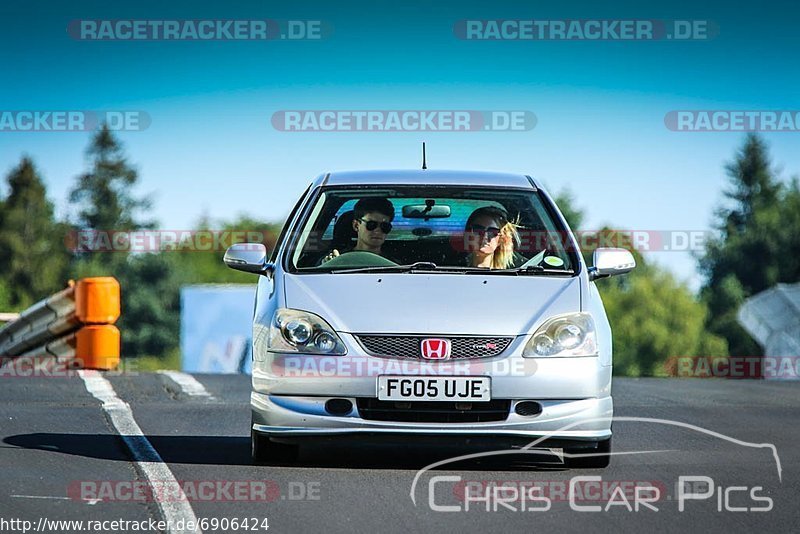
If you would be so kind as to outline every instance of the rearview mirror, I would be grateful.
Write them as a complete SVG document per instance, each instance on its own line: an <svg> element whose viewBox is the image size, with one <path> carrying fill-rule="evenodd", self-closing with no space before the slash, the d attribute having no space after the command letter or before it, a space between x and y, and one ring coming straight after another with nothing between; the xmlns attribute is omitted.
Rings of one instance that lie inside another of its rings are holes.
<svg viewBox="0 0 800 534"><path fill-rule="evenodd" d="M450 205L426 205L406 205L402 207L402 214L404 218L421 218L425 219L434 218L445 218L450 217L451 213Z"/></svg>
<svg viewBox="0 0 800 534"><path fill-rule="evenodd" d="M594 280L611 276L623 274L631 271L636 265L635 260L631 252L625 249L617 248L597 248L593 253L593 262L594 266L589 269L590 280Z"/></svg>
<svg viewBox="0 0 800 534"><path fill-rule="evenodd" d="M267 262L267 251L265 246L260 243L239 243L233 245L227 249L223 259L224 263L230 268L245 272L260 274L266 274L274 269L274 265Z"/></svg>

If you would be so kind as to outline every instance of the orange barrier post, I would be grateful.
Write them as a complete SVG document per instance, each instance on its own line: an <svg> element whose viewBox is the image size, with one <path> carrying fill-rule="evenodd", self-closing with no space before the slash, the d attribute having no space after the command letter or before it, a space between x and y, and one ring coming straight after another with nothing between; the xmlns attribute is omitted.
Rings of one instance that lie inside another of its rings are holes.
<svg viewBox="0 0 800 534"><path fill-rule="evenodd" d="M116 326L108 324L94 325L85 326L76 333L75 357L82 367L88 369L110 370L117 367L120 361L120 332Z"/></svg>
<svg viewBox="0 0 800 534"><path fill-rule="evenodd" d="M75 289L75 315L82 324L113 324L120 316L120 284L114 277L94 277L78 280Z"/></svg>

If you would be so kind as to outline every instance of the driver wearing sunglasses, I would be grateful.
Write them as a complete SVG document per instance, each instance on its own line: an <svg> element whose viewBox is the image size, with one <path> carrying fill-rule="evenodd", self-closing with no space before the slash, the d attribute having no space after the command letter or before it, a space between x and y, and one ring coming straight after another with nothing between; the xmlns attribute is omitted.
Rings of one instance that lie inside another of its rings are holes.
<svg viewBox="0 0 800 534"><path fill-rule="evenodd" d="M353 210L353 229L356 234L356 244L352 251L367 251L375 254L382 255L381 247L392 229L392 222L395 213L393 204L387 198L363 198L356 203ZM324 257L322 263L326 262L340 255L340 250L334 249L331 253Z"/></svg>

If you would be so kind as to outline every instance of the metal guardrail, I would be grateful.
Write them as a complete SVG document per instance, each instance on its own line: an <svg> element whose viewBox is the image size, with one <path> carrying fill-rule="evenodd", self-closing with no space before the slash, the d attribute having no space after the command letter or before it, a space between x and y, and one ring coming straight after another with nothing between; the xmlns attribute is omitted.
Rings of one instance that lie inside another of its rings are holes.
<svg viewBox="0 0 800 534"><path fill-rule="evenodd" d="M765 356L800 356L800 283L790 284L781 283L746 299L737 312L737 318L739 322L764 350Z"/></svg>
<svg viewBox="0 0 800 534"><path fill-rule="evenodd" d="M67 288L38 302L19 314L17 318L0 329L0 355L3 359L51 356L68 363L71 368L112 369L118 365L120 357L120 332L114 325L120 314L120 285L114 277L93 277L70 282Z"/></svg>

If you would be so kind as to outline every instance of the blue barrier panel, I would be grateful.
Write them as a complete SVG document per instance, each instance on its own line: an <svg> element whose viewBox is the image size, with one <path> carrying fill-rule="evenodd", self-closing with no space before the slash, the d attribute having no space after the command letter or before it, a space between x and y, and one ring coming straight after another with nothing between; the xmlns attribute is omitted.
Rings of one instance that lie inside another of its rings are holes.
<svg viewBox="0 0 800 534"><path fill-rule="evenodd" d="M253 307L256 285L231 284L229 285L202 285L186 286L181 289L181 354L183 371L205 373L251 373L251 347Z"/></svg>

